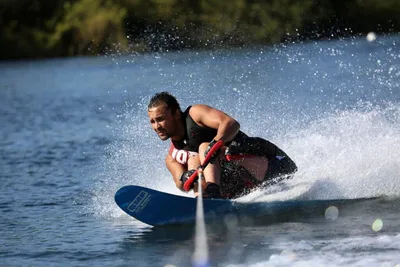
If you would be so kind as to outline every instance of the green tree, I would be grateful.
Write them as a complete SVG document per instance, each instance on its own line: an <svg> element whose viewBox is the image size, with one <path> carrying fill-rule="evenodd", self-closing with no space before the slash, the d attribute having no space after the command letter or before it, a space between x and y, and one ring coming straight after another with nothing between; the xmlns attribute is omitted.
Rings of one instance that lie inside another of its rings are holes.
<svg viewBox="0 0 400 267"><path fill-rule="evenodd" d="M54 31L48 36L48 41L47 46L51 49L61 49L65 55L70 55L87 54L90 48L91 53L97 54L108 49L125 49L127 46L127 40L125 36L123 22L127 13L125 8L115 4L109 0L104 1L100 0L80 0L73 3L67 1L63 8L63 15L60 20L56 15L49 23L49 27L54 27Z"/></svg>
<svg viewBox="0 0 400 267"><path fill-rule="evenodd" d="M46 24L46 20L50 19L62 6L62 0L47 1L33 0L10 0L8 1L0 1L0 45L2 49L0 49L0 58L4 58L9 59L14 58L37 57L50 56L50 52L46 50L45 44L41 38L44 34L36 34L39 30L44 33L48 30Z"/></svg>
<svg viewBox="0 0 400 267"><path fill-rule="evenodd" d="M108 51L161 50L188 48L213 48L221 46L256 44L270 44L288 40L338 37L373 31L382 33L400 31L400 0L329 0L325 1L303 0L152 0L5 0L0 2L0 59L34 57L63 56L104 53Z"/></svg>

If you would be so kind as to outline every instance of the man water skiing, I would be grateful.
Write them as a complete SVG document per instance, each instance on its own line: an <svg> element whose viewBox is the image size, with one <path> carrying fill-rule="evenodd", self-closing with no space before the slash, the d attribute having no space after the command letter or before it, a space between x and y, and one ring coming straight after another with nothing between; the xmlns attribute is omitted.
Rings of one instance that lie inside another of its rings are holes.
<svg viewBox="0 0 400 267"><path fill-rule="evenodd" d="M203 171L203 176L205 180L203 194L203 198L235 198L248 193L252 189L264 183L272 182L279 178L287 177L297 171L297 165L280 149L275 145L264 139L256 137L249 137L240 130L240 124L233 118L221 111L205 105L199 104L188 107L183 113L175 97L167 92L162 92L154 95L151 99L148 106L148 114L152 128L158 135L161 140L171 139L171 145L166 158L166 166L171 173L178 189L188 191L194 188L193 176L198 166L206 160L210 161Z"/></svg>

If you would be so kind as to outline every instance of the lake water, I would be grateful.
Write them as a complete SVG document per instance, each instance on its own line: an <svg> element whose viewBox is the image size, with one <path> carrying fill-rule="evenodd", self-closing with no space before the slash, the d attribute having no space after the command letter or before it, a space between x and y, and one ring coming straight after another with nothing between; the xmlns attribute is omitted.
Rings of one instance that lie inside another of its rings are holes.
<svg viewBox="0 0 400 267"><path fill-rule="evenodd" d="M126 216L113 201L114 193L123 185L136 184L175 194L183 194L174 187L163 161L169 142L161 142L150 127L147 116L147 102L154 93L166 90L176 95L183 108L194 103L204 103L223 110L237 119L246 133L271 140L287 152L297 163L300 171L282 187L256 191L242 201L268 201L292 199L315 199L381 197L376 201L344 207L336 217L320 215L310 218L292 218L279 222L265 221L250 225L231 224L206 228L211 266L400 266L400 35L378 36L376 42L367 42L365 38L215 51L159 53L140 55L111 55L95 57L0 63L0 266L191 266L194 243L193 229L169 228L153 228Z"/></svg>

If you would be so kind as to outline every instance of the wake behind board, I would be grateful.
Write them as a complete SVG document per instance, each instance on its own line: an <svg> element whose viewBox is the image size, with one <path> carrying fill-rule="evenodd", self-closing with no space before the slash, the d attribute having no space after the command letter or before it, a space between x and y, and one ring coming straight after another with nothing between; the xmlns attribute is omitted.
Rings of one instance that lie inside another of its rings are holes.
<svg viewBox="0 0 400 267"><path fill-rule="evenodd" d="M118 206L129 215L142 222L154 226L180 224L191 224L195 223L196 213L196 199L192 198L174 195L143 187L131 185L120 188L115 195L115 200ZM332 205L348 204L365 200L372 200L376 198L363 198L359 199L345 199L323 200L299 200L247 203L237 202L233 200L215 199L203 199L204 214L206 221L221 219L229 215L241 217L257 218L263 216L275 216L281 214L295 214L302 211L311 212L325 209Z"/></svg>

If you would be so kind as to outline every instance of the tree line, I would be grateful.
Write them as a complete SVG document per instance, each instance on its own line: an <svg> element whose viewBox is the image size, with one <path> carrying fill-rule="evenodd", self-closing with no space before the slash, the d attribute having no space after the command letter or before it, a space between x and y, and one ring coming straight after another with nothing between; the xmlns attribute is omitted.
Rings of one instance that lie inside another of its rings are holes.
<svg viewBox="0 0 400 267"><path fill-rule="evenodd" d="M374 31L380 33L389 33L400 32L400 0L220 0L0 0L0 59L38 58L110 53L117 53L151 51L164 51L178 49L196 49L265 44L271 44L281 42L350 36Z"/></svg>

